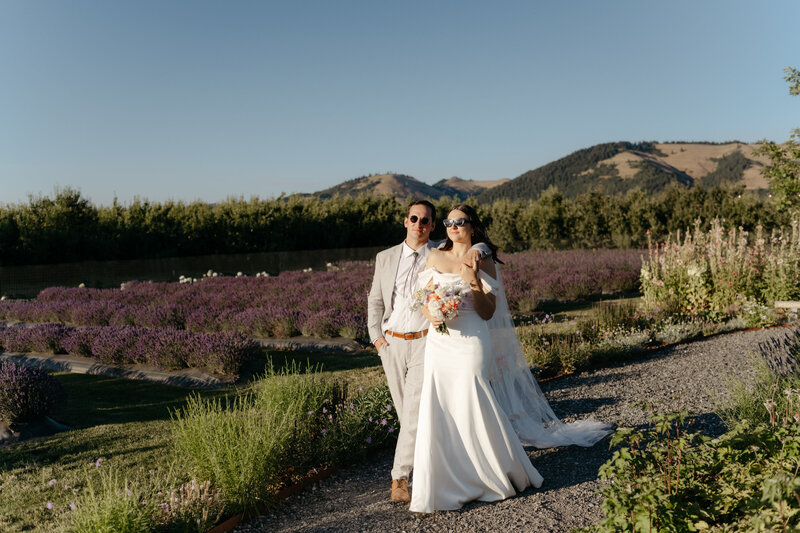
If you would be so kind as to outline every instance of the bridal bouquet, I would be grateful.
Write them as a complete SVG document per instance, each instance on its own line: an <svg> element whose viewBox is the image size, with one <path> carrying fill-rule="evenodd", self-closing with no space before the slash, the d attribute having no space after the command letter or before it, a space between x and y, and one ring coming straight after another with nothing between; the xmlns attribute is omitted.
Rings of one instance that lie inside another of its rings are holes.
<svg viewBox="0 0 800 533"><path fill-rule="evenodd" d="M441 318L445 320L454 318L458 316L458 309L462 305L464 296L469 293L468 289L461 283L440 284L436 283L431 289L423 288L414 292L414 302L411 307L412 310L420 309L422 306L426 306L431 315L437 318ZM443 321L436 329L440 333L449 335L449 330Z"/></svg>

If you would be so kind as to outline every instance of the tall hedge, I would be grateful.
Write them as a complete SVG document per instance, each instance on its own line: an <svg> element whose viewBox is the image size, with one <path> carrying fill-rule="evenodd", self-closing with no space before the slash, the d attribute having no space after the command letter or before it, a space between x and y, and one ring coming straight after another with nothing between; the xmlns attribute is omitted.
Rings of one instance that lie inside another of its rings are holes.
<svg viewBox="0 0 800 533"><path fill-rule="evenodd" d="M42 264L86 260L132 259L233 253L376 246L398 243L405 235L402 223L406 206L389 197L370 196L319 198L300 194L267 199L231 198L216 204L168 201L160 204L139 198L126 205L94 206L77 191L69 188L56 192L54 197L30 197L27 204L0 205L0 265ZM647 230L657 237L692 226L697 218L707 221L717 217L750 230L760 223L767 229L787 224L785 216L778 213L771 199L732 186L709 189L674 186L655 196L636 189L620 196L592 192L569 198L551 186L535 200L498 199L487 203L468 198L484 219L494 240L506 251L590 247L640 247L645 245ZM435 202L440 220L456 200L444 197ZM439 222L433 236L441 239L445 233Z"/></svg>

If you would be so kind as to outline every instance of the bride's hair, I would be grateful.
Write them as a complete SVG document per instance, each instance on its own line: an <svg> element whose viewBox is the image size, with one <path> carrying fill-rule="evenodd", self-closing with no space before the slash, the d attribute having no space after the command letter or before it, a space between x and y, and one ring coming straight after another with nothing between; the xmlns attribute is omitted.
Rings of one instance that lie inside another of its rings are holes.
<svg viewBox="0 0 800 533"><path fill-rule="evenodd" d="M492 259L497 263L504 264L497 256L498 247L492 243L488 236L486 229L474 208L467 204L463 203L453 207L448 212L456 210L464 212L467 216L469 222L473 229L472 242L473 245L481 242L486 244L492 250ZM445 244L440 249L444 251L452 249L453 243L451 239L447 236Z"/></svg>

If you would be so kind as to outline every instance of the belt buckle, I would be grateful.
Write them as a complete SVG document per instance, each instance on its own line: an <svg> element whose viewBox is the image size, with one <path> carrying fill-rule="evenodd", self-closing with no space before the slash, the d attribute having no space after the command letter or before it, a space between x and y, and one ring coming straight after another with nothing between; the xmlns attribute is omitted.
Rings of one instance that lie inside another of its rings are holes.
<svg viewBox="0 0 800 533"><path fill-rule="evenodd" d="M405 340L412 340L416 338L414 333L406 333L403 335L404 339Z"/></svg>

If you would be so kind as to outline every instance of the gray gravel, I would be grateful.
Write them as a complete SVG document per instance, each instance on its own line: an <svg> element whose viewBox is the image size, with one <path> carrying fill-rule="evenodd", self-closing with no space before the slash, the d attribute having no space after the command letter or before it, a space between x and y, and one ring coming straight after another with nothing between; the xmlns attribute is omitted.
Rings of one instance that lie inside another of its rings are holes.
<svg viewBox="0 0 800 533"><path fill-rule="evenodd" d="M391 453L383 452L360 464L343 469L283 502L274 513L259 517L237 528L236 532L418 532L518 531L531 532L567 532L577 527L584 527L602 518L597 470L610 456L607 438L591 448L569 447L529 451L530 458L546 480L540 489L529 489L512 498L496 503L474 502L457 511L439 512L428 515L409 512L407 505L389 501ZM647 424L648 417L637 404L644 401L667 410L688 409L697 425L712 436L725 430L714 409L727 395L727 383L731 378L751 382L754 376L751 358L757 354L757 343L786 335L785 328L730 333L667 348L627 363L549 382L542 385L556 413L566 421L590 416L620 426L641 426Z"/></svg>

